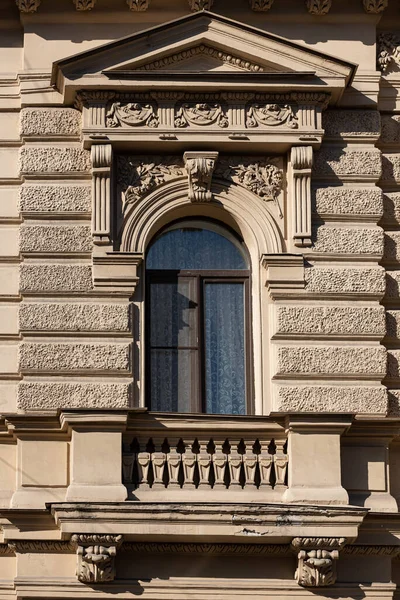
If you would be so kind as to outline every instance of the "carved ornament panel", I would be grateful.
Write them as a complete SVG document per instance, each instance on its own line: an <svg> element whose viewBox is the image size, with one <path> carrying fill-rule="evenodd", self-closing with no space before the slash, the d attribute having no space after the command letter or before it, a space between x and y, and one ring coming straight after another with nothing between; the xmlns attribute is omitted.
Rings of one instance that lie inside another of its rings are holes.
<svg viewBox="0 0 400 600"><path fill-rule="evenodd" d="M378 39L378 58L377 56L378 68L384 73L388 73L392 71L398 71L400 68L400 35L392 33L382 33Z"/></svg>

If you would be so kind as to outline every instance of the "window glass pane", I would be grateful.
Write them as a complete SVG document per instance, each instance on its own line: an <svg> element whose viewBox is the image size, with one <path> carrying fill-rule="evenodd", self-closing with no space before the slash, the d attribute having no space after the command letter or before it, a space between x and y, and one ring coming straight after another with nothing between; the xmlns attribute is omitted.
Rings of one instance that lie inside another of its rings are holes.
<svg viewBox="0 0 400 600"><path fill-rule="evenodd" d="M174 412L192 412L197 409L193 405L195 400L196 364L197 350L169 350L153 349L150 355L150 365L151 373L150 382L151 410L157 411Z"/></svg>
<svg viewBox="0 0 400 600"><path fill-rule="evenodd" d="M186 279L180 278L179 280L162 282L161 281L151 282L150 291L150 343L152 347L156 346L160 347L197 346L196 316L197 303L193 300L195 283L192 279Z"/></svg>
<svg viewBox="0 0 400 600"><path fill-rule="evenodd" d="M245 391L246 387L245 370L245 334L244 311L244 283L221 283L204 283L205 373L206 395L206 412L220 414L246 414Z"/></svg>
<svg viewBox="0 0 400 600"><path fill-rule="evenodd" d="M194 223L190 221L173 226L160 235L151 246L147 254L146 268L154 270L220 270L243 270L248 268L240 242L232 235L221 227L203 222Z"/></svg>

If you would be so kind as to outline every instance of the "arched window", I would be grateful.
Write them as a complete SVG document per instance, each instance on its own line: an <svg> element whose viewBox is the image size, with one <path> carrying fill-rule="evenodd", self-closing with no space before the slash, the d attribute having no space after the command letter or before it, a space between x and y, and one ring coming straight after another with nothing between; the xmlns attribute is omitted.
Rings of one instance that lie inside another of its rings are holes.
<svg viewBox="0 0 400 600"><path fill-rule="evenodd" d="M208 220L189 220L173 223L155 238L149 248L146 259L147 303L147 359L146 364L148 405L153 411L190 412L202 412L218 414L245 414L250 411L249 374L250 346L248 338L249 302L249 270L247 254L242 241L227 228Z"/></svg>

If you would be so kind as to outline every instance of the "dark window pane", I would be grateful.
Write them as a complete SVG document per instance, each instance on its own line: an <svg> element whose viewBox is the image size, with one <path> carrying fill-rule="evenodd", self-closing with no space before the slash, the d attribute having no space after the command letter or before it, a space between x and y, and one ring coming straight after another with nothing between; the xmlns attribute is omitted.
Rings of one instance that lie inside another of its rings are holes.
<svg viewBox="0 0 400 600"><path fill-rule="evenodd" d="M194 300L195 281L191 279L181 279L168 282L152 282L150 288L150 346L174 347L181 346L197 346L196 320L196 312L197 304Z"/></svg>
<svg viewBox="0 0 400 600"><path fill-rule="evenodd" d="M206 412L220 414L246 414L245 391L246 387L245 368L245 334L244 311L244 283L205 283L204 288L205 353Z"/></svg>
<svg viewBox="0 0 400 600"><path fill-rule="evenodd" d="M240 242L232 235L215 225L214 229L206 228L196 228L188 223L188 226L181 225L174 227L160 235L151 246L148 252L146 264L146 269L157 270L244 270L248 268Z"/></svg>
<svg viewBox="0 0 400 600"><path fill-rule="evenodd" d="M196 363L197 350L162 350L157 349L151 350L150 357L150 383L151 409L155 411L176 412L192 412L198 409L195 405Z"/></svg>

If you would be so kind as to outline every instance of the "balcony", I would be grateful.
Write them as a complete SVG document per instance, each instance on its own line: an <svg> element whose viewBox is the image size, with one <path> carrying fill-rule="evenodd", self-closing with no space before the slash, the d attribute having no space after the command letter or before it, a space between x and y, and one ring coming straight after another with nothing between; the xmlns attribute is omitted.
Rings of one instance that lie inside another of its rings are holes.
<svg viewBox="0 0 400 600"><path fill-rule="evenodd" d="M153 413L136 413L129 421L127 432L123 435L123 482L127 487L129 500L151 501L160 500L164 501L213 502L225 501L264 502L280 502L287 487L287 473L288 467L287 440L284 427L267 417L241 417L218 415L184 415Z"/></svg>

